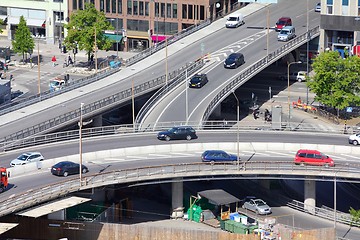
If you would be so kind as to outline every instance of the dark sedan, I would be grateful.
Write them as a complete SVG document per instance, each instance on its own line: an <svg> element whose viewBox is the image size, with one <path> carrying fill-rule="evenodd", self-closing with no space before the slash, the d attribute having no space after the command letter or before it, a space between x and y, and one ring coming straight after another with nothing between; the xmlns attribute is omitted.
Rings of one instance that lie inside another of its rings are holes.
<svg viewBox="0 0 360 240"><path fill-rule="evenodd" d="M240 66L245 63L244 59L244 55L241 53L231 53L224 62L224 67L227 68L236 68Z"/></svg>
<svg viewBox="0 0 360 240"><path fill-rule="evenodd" d="M160 140L164 140L168 141L173 140L186 140L190 141L192 139L196 139L197 137L196 132L192 127L188 126L181 126L177 127L174 127L166 131L159 132L157 136L158 139Z"/></svg>
<svg viewBox="0 0 360 240"><path fill-rule="evenodd" d="M76 163L69 161L63 161L54 165L51 169L51 173L54 175L67 177L68 175L75 174L79 174L79 169L80 165L77 163ZM84 165L82 165L82 173L84 174L88 172L89 171L87 167Z"/></svg>
<svg viewBox="0 0 360 240"><path fill-rule="evenodd" d="M189 87L192 88L200 88L205 85L208 81L207 75L205 74L195 74L191 79L189 82Z"/></svg>
<svg viewBox="0 0 360 240"><path fill-rule="evenodd" d="M232 154L229 154L224 151L220 150L206 150L201 156L202 161L205 162L212 162L210 163L219 162L232 162L237 161L237 156Z"/></svg>

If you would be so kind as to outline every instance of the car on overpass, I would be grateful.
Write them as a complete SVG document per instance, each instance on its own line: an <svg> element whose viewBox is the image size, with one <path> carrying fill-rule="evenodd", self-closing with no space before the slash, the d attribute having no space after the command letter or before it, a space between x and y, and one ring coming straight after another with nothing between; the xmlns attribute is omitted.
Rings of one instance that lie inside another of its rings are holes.
<svg viewBox="0 0 360 240"><path fill-rule="evenodd" d="M44 159L44 158L40 152L27 152L20 155L15 159L10 162L10 166L13 167L19 165L24 165L31 162L36 162L43 161Z"/></svg>
<svg viewBox="0 0 360 240"><path fill-rule="evenodd" d="M168 141L173 140L186 140L190 141L192 139L197 139L196 131L191 127L189 126L176 126L178 127L173 127L169 129L166 131L162 131L158 133L157 138L160 140L164 140Z"/></svg>
<svg viewBox="0 0 360 240"><path fill-rule="evenodd" d="M80 170L80 164L69 161L61 161L63 162L59 162L51 167L51 173L54 175L67 177L69 175L75 174L79 174ZM83 169L80 171L84 174L90 171L89 170L85 165L82 165L81 169Z"/></svg>
<svg viewBox="0 0 360 240"><path fill-rule="evenodd" d="M238 158L237 156L233 154L229 154L222 150L207 150L202 153L201 158L203 162L209 162L213 163L218 162L233 162L238 160ZM240 161L240 158L239 159Z"/></svg>
<svg viewBox="0 0 360 240"><path fill-rule="evenodd" d="M195 74L191 79L189 82L189 87L192 88L200 88L204 86L208 81L207 75L205 74Z"/></svg>
<svg viewBox="0 0 360 240"><path fill-rule="evenodd" d="M227 68L236 68L240 66L245 63L244 59L244 55L241 53L231 53L226 59L224 62L224 67Z"/></svg>
<svg viewBox="0 0 360 240"><path fill-rule="evenodd" d="M324 166L329 167L329 166L333 167L335 165L333 159L330 157L316 150L301 149L296 152L294 161L296 165L313 165Z"/></svg>

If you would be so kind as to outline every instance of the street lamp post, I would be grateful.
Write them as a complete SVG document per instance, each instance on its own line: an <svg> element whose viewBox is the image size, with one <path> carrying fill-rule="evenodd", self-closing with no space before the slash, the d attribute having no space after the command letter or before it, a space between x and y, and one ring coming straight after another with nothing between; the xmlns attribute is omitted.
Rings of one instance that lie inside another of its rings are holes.
<svg viewBox="0 0 360 240"><path fill-rule="evenodd" d="M186 126L188 123L188 115L189 117L188 113L189 115L188 110L188 82L187 80L188 76L188 72L187 67L186 65L185 74L185 116L186 114L185 118L186 116L185 122L186 120Z"/></svg>
<svg viewBox="0 0 360 240"><path fill-rule="evenodd" d="M307 15L306 13L307 18L307 22L306 26L307 30L307 50L306 52L307 56L306 60L307 58L307 65L306 63L307 69L307 75L305 76L309 76L309 42L310 38L309 33L309 0L307 0ZM308 96L309 92L309 89L307 85L306 90L306 103L308 106L309 102Z"/></svg>
<svg viewBox="0 0 360 240"><path fill-rule="evenodd" d="M38 44L37 42L37 52L38 58L37 56L38 60L37 58L38 62L37 60L38 64L37 62L38 66L38 95L41 96L41 92L40 77L40 58L39 49L40 39L38 36L37 40Z"/></svg>
<svg viewBox="0 0 360 240"><path fill-rule="evenodd" d="M290 107L291 109L290 100L290 75L289 70L291 65L294 64L299 64L303 63L300 61L296 61L298 62L294 62L288 63L287 73L288 83L288 125L290 129Z"/></svg>
<svg viewBox="0 0 360 240"><path fill-rule="evenodd" d="M80 188L82 185L82 135L83 117L83 109L84 103L81 103L80 110L80 119L78 124L79 126L79 174Z"/></svg>
<svg viewBox="0 0 360 240"><path fill-rule="evenodd" d="M239 151L239 125L240 111L239 100L235 93L235 90L232 90L232 94L233 94L237 102L237 161L238 171L240 168L240 159L239 154L240 156Z"/></svg>

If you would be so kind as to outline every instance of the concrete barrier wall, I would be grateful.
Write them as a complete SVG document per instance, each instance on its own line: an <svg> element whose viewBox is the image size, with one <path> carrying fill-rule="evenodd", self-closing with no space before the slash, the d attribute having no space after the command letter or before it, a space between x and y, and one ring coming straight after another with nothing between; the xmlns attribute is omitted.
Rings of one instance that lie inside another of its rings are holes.
<svg viewBox="0 0 360 240"><path fill-rule="evenodd" d="M190 143L158 145L152 145L140 147L135 147L123 148L93 152L83 153L83 163L85 164L88 162L100 159L113 158L125 158L128 156L154 154L165 154L175 152L202 152L206 150L213 150L220 149L235 153L237 152L237 142L205 143ZM295 152L300 149L316 149L328 155L337 154L360 155L360 147L350 146L331 145L311 144L285 143L248 142L250 143L239 143L240 152L243 151L291 151ZM31 173L35 171L47 169L50 171L51 166L61 161L68 161L79 162L79 154L75 154L58 158L50 159L37 163L31 163L24 165L8 168L11 177L19 176L19 175Z"/></svg>

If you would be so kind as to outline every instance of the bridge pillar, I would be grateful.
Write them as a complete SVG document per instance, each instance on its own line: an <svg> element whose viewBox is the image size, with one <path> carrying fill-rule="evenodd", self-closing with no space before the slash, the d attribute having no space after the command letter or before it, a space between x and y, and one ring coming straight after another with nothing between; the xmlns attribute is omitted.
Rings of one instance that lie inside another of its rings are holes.
<svg viewBox="0 0 360 240"><path fill-rule="evenodd" d="M183 183L182 178L176 178L174 182L172 184L172 213L171 217L174 218L182 218L183 216L184 207L183 206Z"/></svg>
<svg viewBox="0 0 360 240"><path fill-rule="evenodd" d="M304 183L304 209L313 214L315 214L316 198L316 181L312 180L305 180Z"/></svg>
<svg viewBox="0 0 360 240"><path fill-rule="evenodd" d="M220 118L222 116L221 111L221 104L218 104L218 105L214 110L212 113L212 116L213 114L216 118Z"/></svg>
<svg viewBox="0 0 360 240"><path fill-rule="evenodd" d="M93 123L92 121L93 127L102 127L102 115L97 115L99 116L95 116L93 119Z"/></svg>

